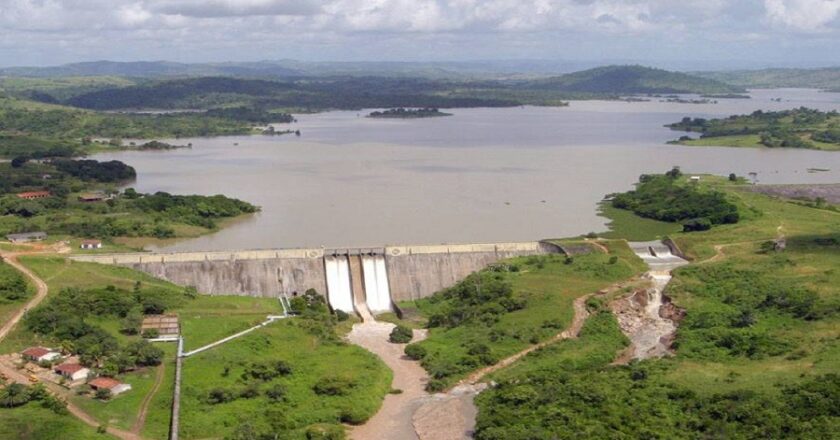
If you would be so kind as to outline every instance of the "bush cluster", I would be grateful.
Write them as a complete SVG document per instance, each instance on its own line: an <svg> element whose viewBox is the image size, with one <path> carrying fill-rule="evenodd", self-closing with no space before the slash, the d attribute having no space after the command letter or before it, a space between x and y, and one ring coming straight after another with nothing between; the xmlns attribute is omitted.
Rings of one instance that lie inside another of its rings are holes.
<svg viewBox="0 0 840 440"><path fill-rule="evenodd" d="M723 193L716 191L702 191L692 185L679 184L677 175L642 175L635 190L612 195L611 203L613 207L632 211L639 216L669 222L682 222L686 231L706 230L715 225L737 223L740 218L737 206L727 200Z"/></svg>

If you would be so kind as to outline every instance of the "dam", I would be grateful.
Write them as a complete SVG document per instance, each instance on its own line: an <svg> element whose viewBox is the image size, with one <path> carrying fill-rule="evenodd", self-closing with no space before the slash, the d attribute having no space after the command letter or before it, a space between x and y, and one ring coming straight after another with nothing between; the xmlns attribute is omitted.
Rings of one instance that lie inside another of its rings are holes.
<svg viewBox="0 0 840 440"><path fill-rule="evenodd" d="M295 296L311 289L324 293L331 308L349 313L382 313L395 310L395 303L428 297L440 290L451 286L470 274L504 258L564 252L560 246L544 241L529 242L406 246L388 246L376 248L327 249L323 248L167 253L143 253L75 255L72 260L129 267L183 286L193 286L204 295L234 295L264 297Z"/></svg>

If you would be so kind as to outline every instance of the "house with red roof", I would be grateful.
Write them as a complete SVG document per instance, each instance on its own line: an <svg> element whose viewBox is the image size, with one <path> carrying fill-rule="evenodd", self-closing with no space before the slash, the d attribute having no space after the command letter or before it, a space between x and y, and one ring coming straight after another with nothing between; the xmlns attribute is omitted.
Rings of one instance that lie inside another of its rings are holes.
<svg viewBox="0 0 840 440"><path fill-rule="evenodd" d="M89 369L79 364L75 363L64 363L59 365L54 368L54 372L69 380L74 381L83 380L87 378L90 371Z"/></svg>
<svg viewBox="0 0 840 440"><path fill-rule="evenodd" d="M123 383L113 378L107 377L98 377L88 382L88 384L95 390L108 389L113 397L124 392L128 391L132 388L130 384Z"/></svg>
<svg viewBox="0 0 840 440"><path fill-rule="evenodd" d="M57 359L60 357L60 353L44 347L30 347L21 352L22 357L27 360L40 363L41 362L49 362Z"/></svg>

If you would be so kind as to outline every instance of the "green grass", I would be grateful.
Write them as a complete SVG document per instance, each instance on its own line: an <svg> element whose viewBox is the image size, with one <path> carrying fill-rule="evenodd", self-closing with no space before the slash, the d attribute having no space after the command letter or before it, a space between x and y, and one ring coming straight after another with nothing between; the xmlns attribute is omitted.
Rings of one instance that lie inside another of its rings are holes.
<svg viewBox="0 0 840 440"><path fill-rule="evenodd" d="M344 344L326 344L296 325L297 318L273 324L216 348L185 359L182 401L181 434L184 438L230 437L241 425L248 424L259 432L282 432L285 438L305 438L305 427L319 422L339 425L342 421L363 420L373 415L379 407L384 396L390 389L391 373L378 358L361 348ZM208 394L212 388L224 388L237 391L246 385L241 376L247 363L284 360L292 366L292 374L263 383L250 378L247 383L257 384L262 394L270 385L281 384L287 389L286 398L280 402L273 402L263 395L250 399L241 398L231 402L212 405L206 402ZM346 395L330 396L319 396L311 389L320 378L337 375L345 378L353 384Z"/></svg>
<svg viewBox="0 0 840 440"><path fill-rule="evenodd" d="M174 387L175 373L175 357L178 346L174 343L166 343L157 345L164 350L165 354L163 365L165 369L163 381L158 391L154 396L148 407L146 422L141 432L144 438L159 440L167 440L169 434L170 420Z"/></svg>
<svg viewBox="0 0 840 440"><path fill-rule="evenodd" d="M132 385L132 389L105 401L95 399L92 395L78 396L71 397L72 402L103 424L120 428L126 430L130 430L136 419L137 413L144 398L150 392L154 384L156 367L150 367L120 375L117 379Z"/></svg>
<svg viewBox="0 0 840 440"><path fill-rule="evenodd" d="M601 325L595 333L582 332L580 339L561 342L537 351L489 378L501 384L481 394L476 400L479 407L477 440L557 437L564 438L830 438L840 425L838 417L818 412L819 404L790 401L791 391L808 386L828 374L840 372L840 230L840 213L811 208L745 191L721 178L704 177L701 184L726 191L742 212L739 224L719 226L704 232L670 234L696 262L677 270L665 293L687 312L676 338L676 357L619 366L608 365L623 346L620 335ZM790 309L791 300L767 304L765 295L776 292L791 293L803 288L816 294L812 318L797 317ZM729 350L727 344L716 345L717 332L756 335L758 350L753 354ZM735 327L731 320L745 304L756 320L747 327ZM787 237L787 248L782 252L765 251L765 244L781 233ZM831 385L817 385L825 395L806 394L812 403L833 395ZM724 245L723 257L711 262L702 261L715 254L714 245ZM779 353L762 352L763 343L774 349L782 347Z"/></svg>
<svg viewBox="0 0 840 440"><path fill-rule="evenodd" d="M0 408L0 438L7 440L87 440L95 440L116 438L106 434L98 434L95 429L86 425L82 422L69 415L59 415L48 409L43 408L35 401L21 407L10 409Z"/></svg>
<svg viewBox="0 0 840 440"><path fill-rule="evenodd" d="M682 226L678 223L671 223L640 217L631 211L616 208L612 206L607 202L602 202L599 207L599 215L608 218L610 221L607 225L609 232L597 234L601 237L612 239L625 239L631 241L648 241L660 239L682 230Z"/></svg>
<svg viewBox="0 0 840 440"><path fill-rule="evenodd" d="M205 345L253 326L264 321L268 315L282 315L283 310L277 299L266 298L224 296L199 296L184 305L181 309L177 310L181 323L182 331L185 341L184 350L188 351Z"/></svg>
<svg viewBox="0 0 840 440"><path fill-rule="evenodd" d="M574 314L572 304L575 298L598 291L616 282L628 279L642 271L641 261L631 253L624 242L612 242L610 255L599 252L574 257L573 264L565 264L564 257L557 255L538 258L524 257L510 261L521 266L520 272L507 272L506 277L512 284L515 298L526 300L526 308L500 315L498 321L488 325L476 322L464 324L451 328L431 328L428 339L420 343L429 354L422 361L424 367L445 386L451 385L481 366L465 364L470 347L481 344L489 347L492 359L502 359L558 333L569 325ZM424 317L429 317L448 307L447 302L435 302L427 299L416 302L416 307ZM617 262L610 264L611 256L617 256Z"/></svg>

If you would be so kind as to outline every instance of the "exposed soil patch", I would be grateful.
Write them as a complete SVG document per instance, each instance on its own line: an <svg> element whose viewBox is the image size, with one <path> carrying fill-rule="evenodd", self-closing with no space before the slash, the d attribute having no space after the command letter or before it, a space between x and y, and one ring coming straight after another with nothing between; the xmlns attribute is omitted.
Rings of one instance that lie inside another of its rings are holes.
<svg viewBox="0 0 840 440"><path fill-rule="evenodd" d="M794 199L801 199L814 200L819 197L832 204L840 204L840 184L793 184L789 185L756 185L749 187L749 190L768 195Z"/></svg>

